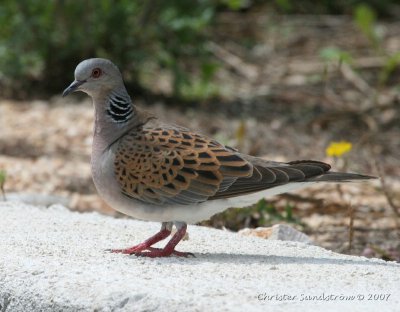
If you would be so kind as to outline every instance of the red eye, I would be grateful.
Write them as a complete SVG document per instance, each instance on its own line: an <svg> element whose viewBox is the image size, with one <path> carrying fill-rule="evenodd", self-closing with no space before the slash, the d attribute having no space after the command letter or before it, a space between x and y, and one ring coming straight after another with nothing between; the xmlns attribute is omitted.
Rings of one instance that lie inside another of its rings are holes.
<svg viewBox="0 0 400 312"><path fill-rule="evenodd" d="M93 69L92 73L92 77L95 78L97 78L101 76L102 72L103 71L99 68L94 68L96 69Z"/></svg>

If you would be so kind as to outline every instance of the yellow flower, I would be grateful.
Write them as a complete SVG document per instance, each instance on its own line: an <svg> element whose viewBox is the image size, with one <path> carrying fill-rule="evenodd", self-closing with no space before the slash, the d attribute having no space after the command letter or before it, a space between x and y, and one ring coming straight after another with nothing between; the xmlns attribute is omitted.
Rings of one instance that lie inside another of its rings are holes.
<svg viewBox="0 0 400 312"><path fill-rule="evenodd" d="M341 141L339 142L331 142L330 144L326 149L326 155L329 156L333 156L340 157L344 154L349 152L352 148L352 143L345 141Z"/></svg>

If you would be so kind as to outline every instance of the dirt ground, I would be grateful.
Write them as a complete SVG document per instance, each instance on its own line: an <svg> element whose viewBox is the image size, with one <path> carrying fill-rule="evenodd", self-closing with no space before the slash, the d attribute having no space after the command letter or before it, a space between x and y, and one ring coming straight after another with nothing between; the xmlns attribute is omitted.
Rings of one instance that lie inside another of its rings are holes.
<svg viewBox="0 0 400 312"><path fill-rule="evenodd" d="M215 43L211 48L216 57L224 62L213 83L220 89L220 99L198 103L197 107L168 104L162 101L147 103L135 98L136 103L169 122L196 129L244 152L274 160L287 161L298 159L315 159L331 163L334 169L382 176L386 186L382 189L382 180L363 184L331 185L322 185L298 192L293 196L281 196L270 200L279 213L289 205L293 208L293 215L302 222L294 222L294 226L307 233L316 244L338 252L378 257L400 261L400 219L398 215L400 203L400 146L399 73L394 71L385 85L378 84L377 77L384 66L385 57L374 52L368 40L361 35L350 19L341 17L275 17L256 14L247 18L252 20L253 27L227 13L221 17L215 36ZM121 217L99 199L91 179L90 159L93 113L90 100L83 97L71 97L63 100L57 95L44 101L37 100L21 102L0 99L0 168L8 173L5 185L6 194L16 193L50 194L67 198L71 209L82 211L95 211ZM259 217L254 211L251 216L235 216L236 220L225 220L230 215L218 216L203 224L236 230L243 226L260 226ZM382 49L388 53L400 50L400 22L380 24L383 30ZM320 50L332 46L338 47L352 54L354 61L351 65L323 61L320 56ZM353 142L353 150L342 159L327 157L324 151L330 142L344 140ZM169 92L170 84L167 77L159 73L149 80L155 92ZM249 48L247 43L236 39L251 38L255 43ZM349 250L349 236L353 243Z"/></svg>

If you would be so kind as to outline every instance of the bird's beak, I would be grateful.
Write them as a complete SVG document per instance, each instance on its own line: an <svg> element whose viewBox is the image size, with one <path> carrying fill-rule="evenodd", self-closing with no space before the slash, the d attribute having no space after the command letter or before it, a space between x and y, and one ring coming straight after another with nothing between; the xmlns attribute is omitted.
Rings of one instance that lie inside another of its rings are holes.
<svg viewBox="0 0 400 312"><path fill-rule="evenodd" d="M74 80L63 92L62 97L64 97L73 92L78 90L79 86L80 86L87 81L85 80Z"/></svg>

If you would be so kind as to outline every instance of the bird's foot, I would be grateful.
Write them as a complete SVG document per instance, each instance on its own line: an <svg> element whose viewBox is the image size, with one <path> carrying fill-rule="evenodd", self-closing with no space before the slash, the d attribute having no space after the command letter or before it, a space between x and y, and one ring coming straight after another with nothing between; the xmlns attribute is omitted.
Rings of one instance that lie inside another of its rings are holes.
<svg viewBox="0 0 400 312"><path fill-rule="evenodd" d="M179 257L183 257L194 256L194 254L186 252L180 252L175 250L176 245L179 243L184 236L186 232L187 226L185 223L176 223L177 227L177 231L171 239L164 248L160 249L161 248L148 247L147 250L133 253L137 256L149 257L153 258L160 257L168 257L172 255L175 255Z"/></svg>
<svg viewBox="0 0 400 312"><path fill-rule="evenodd" d="M134 254L138 252L141 252L148 249L154 244L164 239L170 235L171 231L171 230L167 223L163 223L161 230L157 233L145 241L139 244L129 248L123 249L113 249L107 250L113 253L132 254Z"/></svg>
<svg viewBox="0 0 400 312"><path fill-rule="evenodd" d="M142 243L127 249L114 249L109 251L116 253L133 254L139 256L155 258L158 257L168 257L172 255L175 255L179 257L187 257L191 256L194 257L194 254L187 252L180 252L175 250L176 245L179 243L184 236L186 232L187 227L186 223L180 222L176 222L177 231L163 249L151 247L151 246L163 239L169 236L171 232L171 228L170 223L166 222L162 226L161 230L156 234L147 240Z"/></svg>
<svg viewBox="0 0 400 312"><path fill-rule="evenodd" d="M165 248L158 248L151 247L147 248L147 251L136 252L134 253L136 256L145 257L155 258L158 257L168 257L174 255L178 257L194 257L196 256L192 253L188 252L182 252L172 249L172 250Z"/></svg>

